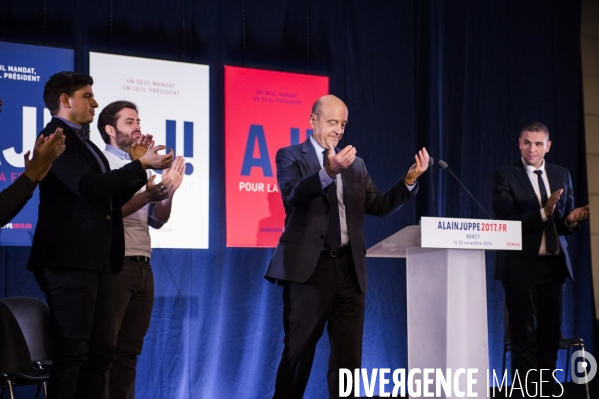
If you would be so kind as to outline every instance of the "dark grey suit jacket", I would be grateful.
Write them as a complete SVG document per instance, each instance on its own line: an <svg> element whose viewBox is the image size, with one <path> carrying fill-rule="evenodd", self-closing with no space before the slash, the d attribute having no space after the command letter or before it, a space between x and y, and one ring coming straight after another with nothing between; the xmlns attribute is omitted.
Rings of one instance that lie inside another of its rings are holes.
<svg viewBox="0 0 599 399"><path fill-rule="evenodd" d="M495 278L507 282L525 282L536 264L545 224L541 218L539 202L522 161L519 160L513 164L505 166L495 171L493 175L493 192L492 197L493 209L495 218L503 220L516 220L522 222L522 238L523 246L522 251L497 251L497 260L495 274ZM565 189L554 209L554 218L564 255L569 277L573 279L572 269L568 253L568 247L564 235L572 234L576 229L569 229L565 224L565 219L574 208L573 190L570 175L567 169L546 162L545 168L551 191L553 192L561 188Z"/></svg>
<svg viewBox="0 0 599 399"><path fill-rule="evenodd" d="M304 143L279 149L276 156L277 178L282 195L286 215L285 227L267 270L265 277L270 280L282 280L300 283L307 281L314 271L324 243L329 221L329 204L320 182L319 173L321 166L312 144L308 138ZM403 176L385 194L379 191L372 180L362 160L357 157L352 165L341 174L346 208L346 218L351 246L351 251L356 272L362 292L367 292L367 276L363 226L364 215L369 214L383 217L393 213L416 194L418 186L411 191L406 187Z"/></svg>

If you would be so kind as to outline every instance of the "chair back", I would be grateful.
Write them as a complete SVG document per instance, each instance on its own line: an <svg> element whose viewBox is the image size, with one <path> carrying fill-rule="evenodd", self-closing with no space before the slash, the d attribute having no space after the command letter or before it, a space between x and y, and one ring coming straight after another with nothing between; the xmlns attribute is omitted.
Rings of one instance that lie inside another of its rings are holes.
<svg viewBox="0 0 599 399"><path fill-rule="evenodd" d="M31 358L26 340L16 319L7 305L0 301L0 374L7 374L29 372L32 368Z"/></svg>
<svg viewBox="0 0 599 399"><path fill-rule="evenodd" d="M53 360L53 347L50 315L48 307L42 300L32 297L7 297L0 300L8 306L17 320L29 348L31 359L36 362Z"/></svg>

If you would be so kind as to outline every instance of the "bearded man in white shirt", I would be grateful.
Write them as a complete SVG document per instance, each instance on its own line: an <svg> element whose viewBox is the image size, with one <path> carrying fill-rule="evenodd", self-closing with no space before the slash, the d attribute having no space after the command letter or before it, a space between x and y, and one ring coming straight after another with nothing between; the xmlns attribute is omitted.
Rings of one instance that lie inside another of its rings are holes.
<svg viewBox="0 0 599 399"><path fill-rule="evenodd" d="M125 258L123 268L119 274L113 276L114 286L114 316L113 329L116 346L116 359L110 368L107 391L111 399L135 398L136 365L138 356L141 352L144 338L149 328L154 298L154 282L150 259L152 250L149 227L159 229L167 222L170 216L174 193L180 186L184 175L185 165L183 157L177 156L171 167L163 172L161 182L155 183L156 175L148 169L148 181L145 187L139 190L122 208L125 237ZM104 153L109 162L111 169L117 169L131 162L128 149L133 145L149 148L153 146L152 136L142 134L136 105L128 101L116 101L105 107L98 118L98 128L106 145Z"/></svg>

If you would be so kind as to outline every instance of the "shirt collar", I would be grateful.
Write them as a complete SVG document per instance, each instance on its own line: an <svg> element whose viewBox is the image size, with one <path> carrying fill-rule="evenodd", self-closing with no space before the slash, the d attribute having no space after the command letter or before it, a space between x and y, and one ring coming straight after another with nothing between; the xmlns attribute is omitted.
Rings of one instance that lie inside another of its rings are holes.
<svg viewBox="0 0 599 399"><path fill-rule="evenodd" d="M526 169L527 174L529 175L533 174L536 170L541 170L545 175L545 163L544 158L542 164L539 168L536 168L532 165L527 164L522 156L522 162Z"/></svg>
<svg viewBox="0 0 599 399"><path fill-rule="evenodd" d="M82 141L88 140L89 136L89 131L86 127L78 125L66 119L59 116L54 116L59 119L69 126Z"/></svg>
<svg viewBox="0 0 599 399"><path fill-rule="evenodd" d="M59 119L69 126L70 127L76 132L77 132L83 127L81 126L76 124L66 119L59 116L54 116L54 117Z"/></svg>
<svg viewBox="0 0 599 399"><path fill-rule="evenodd" d="M324 150L328 150L327 149L322 147L313 137L311 134L310 139L310 140L316 152L320 155Z"/></svg>
<svg viewBox="0 0 599 399"><path fill-rule="evenodd" d="M110 153L122 160L131 160L129 153L126 152L116 147L109 144L106 144L105 150Z"/></svg>

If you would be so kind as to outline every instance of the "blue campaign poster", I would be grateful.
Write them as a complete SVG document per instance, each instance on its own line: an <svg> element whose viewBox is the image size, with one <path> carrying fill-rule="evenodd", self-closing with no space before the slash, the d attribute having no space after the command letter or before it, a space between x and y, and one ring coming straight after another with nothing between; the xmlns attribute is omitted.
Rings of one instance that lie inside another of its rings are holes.
<svg viewBox="0 0 599 399"><path fill-rule="evenodd" d="M37 134L50 119L50 115L43 102L43 94L44 84L53 73L66 70L74 70L74 51L70 50L0 42L0 98L3 104L0 116L0 190L6 189L24 170L24 154L28 151L32 151ZM36 224L39 199L38 189L20 213L8 224L0 229L0 246L30 246Z"/></svg>

